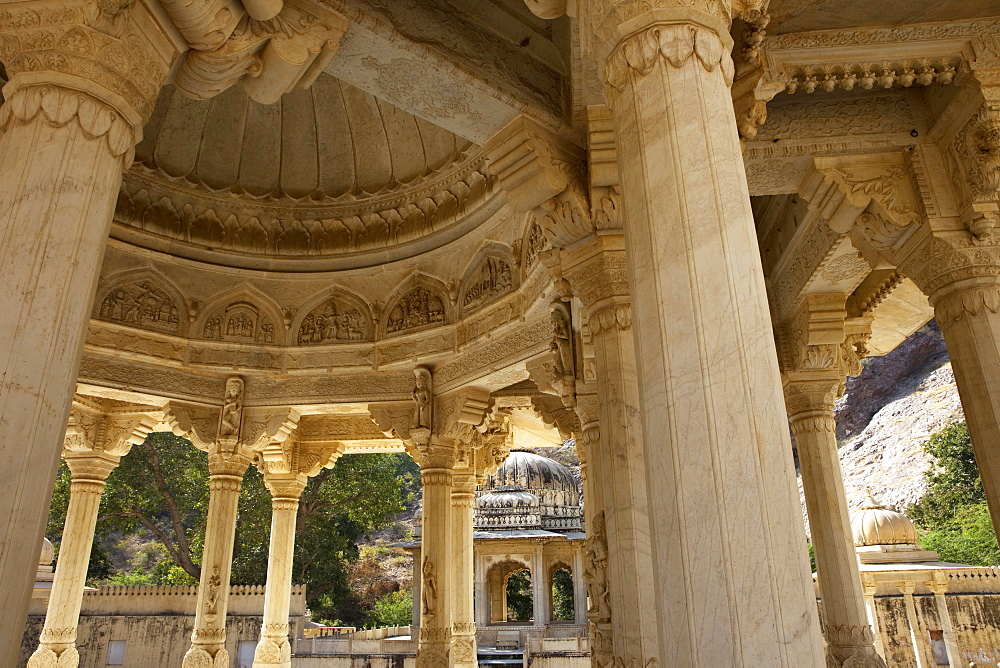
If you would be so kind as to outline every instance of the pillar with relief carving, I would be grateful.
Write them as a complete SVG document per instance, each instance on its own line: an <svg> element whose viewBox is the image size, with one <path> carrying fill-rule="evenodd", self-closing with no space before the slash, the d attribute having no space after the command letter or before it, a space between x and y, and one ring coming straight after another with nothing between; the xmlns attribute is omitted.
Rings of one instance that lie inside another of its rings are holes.
<svg viewBox="0 0 1000 668"><path fill-rule="evenodd" d="M592 519L593 508L588 495L587 565L583 571L590 580L590 611L593 648L598 661L619 660L626 665L635 660L643 666L648 658L657 656L660 631L649 611L656 607L650 532L648 499L639 404L631 308L625 254L625 241L620 231L605 230L574 251L560 254L563 274L584 306L594 348L599 424L598 439L590 440L584 432L589 488L602 502Z"/></svg>
<svg viewBox="0 0 1000 668"><path fill-rule="evenodd" d="M276 667L287 668L291 667L291 646L289 640L289 615L294 555L296 521L300 497L307 483L307 476L299 473L275 474L265 473L264 482L271 494L272 514L264 608L260 639L254 653L254 668Z"/></svg>
<svg viewBox="0 0 1000 668"><path fill-rule="evenodd" d="M226 637L226 618L239 498L243 476L250 463L250 458L238 452L217 452L209 452L209 505L194 628L191 638L191 645L183 659L183 668L200 668L207 665L229 665L228 652L225 647Z"/></svg>
<svg viewBox="0 0 1000 668"><path fill-rule="evenodd" d="M43 1L7 4L0 20L0 54L10 79L3 88L4 103L0 109L0 263L5 269L0 287L0 367L0 485L5 491L0 500L0 635L0 665L15 665L31 593L35 556L19 547L26 542L40 545L96 284L124 169L131 164L134 147L173 59L179 52L143 3L117 3L122 9L100 8L86 0L67 0L56 7Z"/></svg>
<svg viewBox="0 0 1000 668"><path fill-rule="evenodd" d="M452 617L452 646L454 666L466 668L478 666L477 655L474 598L475 577L473 539L473 515L476 485L476 476L474 467L455 468L451 492L452 534L454 579L452 589L453 602ZM471 464L472 453L466 453L466 464Z"/></svg>
<svg viewBox="0 0 1000 668"><path fill-rule="evenodd" d="M727 0L656 0L639 9L617 3L584 3L578 7L585 45L599 63L616 135L639 386L639 407L643 427L654 603L645 612L658 626L657 646L643 647L642 666L650 659L678 665L821 665L824 659L806 556L770 317L730 90L733 72L729 31L733 8ZM755 559L746 559L737 546L755 545Z"/></svg>
<svg viewBox="0 0 1000 668"><path fill-rule="evenodd" d="M421 552L421 615L416 662L417 668L439 668L452 665L454 658L452 651L453 593L455 570L453 563L452 493L455 452L454 444L437 442L433 437L420 461L423 496Z"/></svg>

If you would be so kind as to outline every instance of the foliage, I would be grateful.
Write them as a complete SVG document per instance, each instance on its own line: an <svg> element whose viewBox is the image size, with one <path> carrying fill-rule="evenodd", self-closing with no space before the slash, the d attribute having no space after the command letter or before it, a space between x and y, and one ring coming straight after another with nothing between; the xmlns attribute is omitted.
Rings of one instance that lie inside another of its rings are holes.
<svg viewBox="0 0 1000 668"><path fill-rule="evenodd" d="M574 598L573 577L570 571L566 569L559 569L554 572L552 578L552 619L560 621L573 621L575 617Z"/></svg>
<svg viewBox="0 0 1000 668"><path fill-rule="evenodd" d="M185 440L168 433L154 433L134 449L109 476L101 505L89 575L92 583L141 585L150 584L196 584L200 576L200 564L208 506L208 457ZM370 591L352 592L349 574L359 555L358 543L366 533L388 526L420 487L419 470L409 457L393 453L343 456L335 466L310 479L302 495L297 518L293 582L307 585L307 602L316 621L340 619L360 627L379 599L399 587L395 584ZM245 475L241 493L233 560L232 584L264 584L266 580L271 514L270 495L258 470L251 466ZM49 518L48 534L58 547L68 506L70 475L64 463L60 469Z"/></svg>
<svg viewBox="0 0 1000 668"><path fill-rule="evenodd" d="M377 600L369 617L371 627L377 628L408 625L412 620L412 611L413 601L412 590L406 589L388 593Z"/></svg>
<svg viewBox="0 0 1000 668"><path fill-rule="evenodd" d="M930 437L924 448L935 459L935 465L926 475L929 485L928 492L918 502L907 509L907 514L919 529L923 546L927 549L937 551L942 561L981 566L1000 565L1000 551L989 512L966 424L962 422L951 424Z"/></svg>
<svg viewBox="0 0 1000 668"><path fill-rule="evenodd" d="M533 615L533 595L530 571L524 569L511 574L508 578L506 586L508 621L526 621L531 619Z"/></svg>

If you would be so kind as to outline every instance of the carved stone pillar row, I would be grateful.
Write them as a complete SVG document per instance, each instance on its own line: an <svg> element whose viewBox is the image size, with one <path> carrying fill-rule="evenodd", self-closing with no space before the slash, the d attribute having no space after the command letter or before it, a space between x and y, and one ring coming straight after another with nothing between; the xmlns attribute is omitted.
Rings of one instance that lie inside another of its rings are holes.
<svg viewBox="0 0 1000 668"><path fill-rule="evenodd" d="M34 550L20 549L26 542L41 543L92 301L124 169L132 162L133 150L177 49L157 26L145 3L105 3L117 11L86 0L69 0L56 6L45 2L8 3L0 20L0 55L9 76L0 113L0 258L5 274L0 286L0 308L7 316L0 323L0 484L7 492L0 497L0 629L0 665L15 665L32 589Z"/></svg>
<svg viewBox="0 0 1000 668"><path fill-rule="evenodd" d="M807 563L768 306L730 90L733 73L728 2L658 0L649 11L626 15L617 4L585 3L578 7L590 49L599 55L616 134L639 385L639 406L645 442L643 464L649 508L652 606L632 602L657 629L655 647L642 646L641 666L653 659L673 665L820 665L824 659ZM747 560L733 550L751 544L759 546L758 558Z"/></svg>
<svg viewBox="0 0 1000 668"><path fill-rule="evenodd" d="M183 668L201 668L208 666L229 665L229 656L225 647L226 635L226 619L239 496L244 473L252 461L242 453L209 452L210 497L194 627L191 639L192 644L183 658Z"/></svg>
<svg viewBox="0 0 1000 668"><path fill-rule="evenodd" d="M475 499L476 481L475 468L468 467L456 468L453 478L451 497L453 555L451 561L454 572L454 578L451 593L453 600L452 644L454 657L454 666L466 668L478 666L477 655L474 598L475 574L473 540L473 514ZM467 462L470 457L470 452L466 457Z"/></svg>
<svg viewBox="0 0 1000 668"><path fill-rule="evenodd" d="M824 611L824 632L827 642L828 666L842 666L850 659L852 666L884 667L885 663L876 653L860 578L858 563L851 535L850 519L837 448L834 403L843 380L839 376L834 378L792 382L787 383L785 389L789 418L796 441L815 556L819 585Z"/></svg>
<svg viewBox="0 0 1000 668"><path fill-rule="evenodd" d="M454 450L451 444L435 444L432 439L427 456L422 463L422 485L423 495L421 569L421 619L417 655L417 668L439 668L453 665L452 643L453 621L453 592L455 581L452 517L452 497Z"/></svg>
<svg viewBox="0 0 1000 668"><path fill-rule="evenodd" d="M600 504L593 509L587 497L588 533L585 571L590 582L590 618L594 625L595 666L626 664L636 661L641 665L658 656L660 627L649 611L657 609L655 568L650 540L650 514L643 435L639 409L639 391L623 235L610 233L594 237L587 245L571 253L563 252L561 259L563 274L584 306L594 348L600 438L591 441L584 430L588 481Z"/></svg>
<svg viewBox="0 0 1000 668"><path fill-rule="evenodd" d="M257 668L272 666L291 668L291 646L289 642L289 615L296 522L300 496L307 482L307 476L300 473L275 474L265 473L265 483L272 496L272 516L268 558L268 564L261 637L255 650L253 666Z"/></svg>
<svg viewBox="0 0 1000 668"><path fill-rule="evenodd" d="M60 547L59 558L38 647L29 659L27 665L32 668L42 668L55 665L73 668L79 664L79 656L75 645L77 629L101 498L107 477L133 445L142 442L155 425L156 420L147 416L100 417L73 412L64 443L64 457L71 474L70 498Z"/></svg>

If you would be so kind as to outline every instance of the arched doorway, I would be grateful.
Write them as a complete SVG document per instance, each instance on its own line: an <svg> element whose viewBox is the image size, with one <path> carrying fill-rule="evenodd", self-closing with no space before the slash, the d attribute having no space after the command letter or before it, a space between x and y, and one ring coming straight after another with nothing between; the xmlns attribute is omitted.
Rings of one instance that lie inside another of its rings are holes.
<svg viewBox="0 0 1000 668"><path fill-rule="evenodd" d="M489 595L489 620L491 624L516 623L525 623L531 621L534 604L532 586L532 576L526 564L515 561L505 561L495 565L489 570L487 578L487 587Z"/></svg>

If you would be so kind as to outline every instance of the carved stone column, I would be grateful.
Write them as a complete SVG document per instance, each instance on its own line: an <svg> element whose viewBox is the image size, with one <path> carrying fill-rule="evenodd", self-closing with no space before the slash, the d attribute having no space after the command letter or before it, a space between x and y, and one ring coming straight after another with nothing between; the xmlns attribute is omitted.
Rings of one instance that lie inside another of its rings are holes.
<svg viewBox="0 0 1000 668"><path fill-rule="evenodd" d="M101 497L107 477L134 443L141 442L151 430L156 421L145 419L124 421L105 418L89 422L90 430L82 423L88 417L74 414L65 439L64 456L72 475L69 502L56 571L38 647L28 661L29 668L46 668L50 666L74 668L80 664L76 647L77 629Z"/></svg>
<svg viewBox="0 0 1000 668"><path fill-rule="evenodd" d="M605 666L611 661L646 663L658 654L660 628L649 611L657 609L653 556L650 540L649 500L645 467L646 457L639 408L639 391L623 235L609 232L595 237L589 244L571 253L562 253L563 274L584 306L594 348L599 429L584 430L583 444L586 454L589 488L603 503L592 507L591 496L587 498L588 540L585 572L590 580L590 618L594 625L592 639L596 665Z"/></svg>
<svg viewBox="0 0 1000 668"><path fill-rule="evenodd" d="M880 656L885 657L884 641L882 635L880 622L878 614L877 601L875 596L877 591L877 583L871 574L862 574L862 586L864 593L869 623L871 627L874 638L874 643L876 651Z"/></svg>
<svg viewBox="0 0 1000 668"><path fill-rule="evenodd" d="M643 472L647 481L654 605L637 607L658 626L657 645L642 647L641 666L651 660L680 665L819 665L823 661L818 622L803 544L791 455L760 259L729 87L733 77L730 2L658 0L642 13L631 3L583 3L577 7L588 47L600 63L617 142L644 441ZM732 550L750 544L761 546L757 558L748 560Z"/></svg>
<svg viewBox="0 0 1000 668"><path fill-rule="evenodd" d="M255 650L253 668L281 667L291 668L291 645L289 641L289 615L297 515L300 497L310 477L315 475L324 468L331 468L344 451L343 446L304 445L291 438L267 444L261 452L258 465L264 475L264 481L272 497L272 516L264 610L260 639Z"/></svg>
<svg viewBox="0 0 1000 668"><path fill-rule="evenodd" d="M852 533L836 438L835 401L842 390L846 376L860 374L870 322L861 318L848 319L843 294L808 295L795 318L782 328L783 347L788 357L785 361L785 402L797 448L824 613L824 629L828 667L845 665L884 668L885 663L875 650L875 641L869 622Z"/></svg>
<svg viewBox="0 0 1000 668"><path fill-rule="evenodd" d="M194 628L191 639L192 643L183 660L183 668L200 668L229 664L228 652L225 647L226 631L225 627L239 497L244 473L252 461L243 453L209 453L210 498Z"/></svg>
<svg viewBox="0 0 1000 668"><path fill-rule="evenodd" d="M436 443L431 441L421 464L423 498L421 568L421 619L417 655L417 668L439 668L453 665L452 644L453 608L452 594L455 583L455 570L453 563L452 495L454 452L453 445Z"/></svg>
<svg viewBox="0 0 1000 668"><path fill-rule="evenodd" d="M542 548L540 545L536 545L532 557L532 564L531 571L532 575L533 611L533 625L543 629L549 621L549 600L551 589L551 584L546 571Z"/></svg>
<svg viewBox="0 0 1000 668"><path fill-rule="evenodd" d="M265 474L265 483L272 496L272 516L268 558L268 566L261 637L255 650L253 666L257 668L272 666L287 668L291 667L291 647L289 641L289 614L295 539L295 529L300 496L307 482L305 474Z"/></svg>
<svg viewBox="0 0 1000 668"><path fill-rule="evenodd" d="M7 491L0 500L0 665L15 665L35 571L33 550L21 549L24 544L40 545L91 306L123 171L132 162L133 148L177 50L158 28L144 3L95 3L88 0L68 0L57 5L44 2L5 3L0 18L0 56L10 78L3 91L5 101L0 110L0 266L4 267L0 291L0 310L7 315L0 322L0 462L0 486Z"/></svg>
<svg viewBox="0 0 1000 668"><path fill-rule="evenodd" d="M587 623L587 594L584 577L583 555L582 550L579 549L574 552L573 567L574 612L574 623L578 625L583 625Z"/></svg>
<svg viewBox="0 0 1000 668"><path fill-rule="evenodd" d="M454 659L454 666L466 668L478 666L477 657L475 614L473 597L475 577L473 539L473 513L475 498L476 478L472 452L465 452L466 467L455 469L451 491L452 553L451 561L454 571L454 578L452 588L453 604L452 643Z"/></svg>

